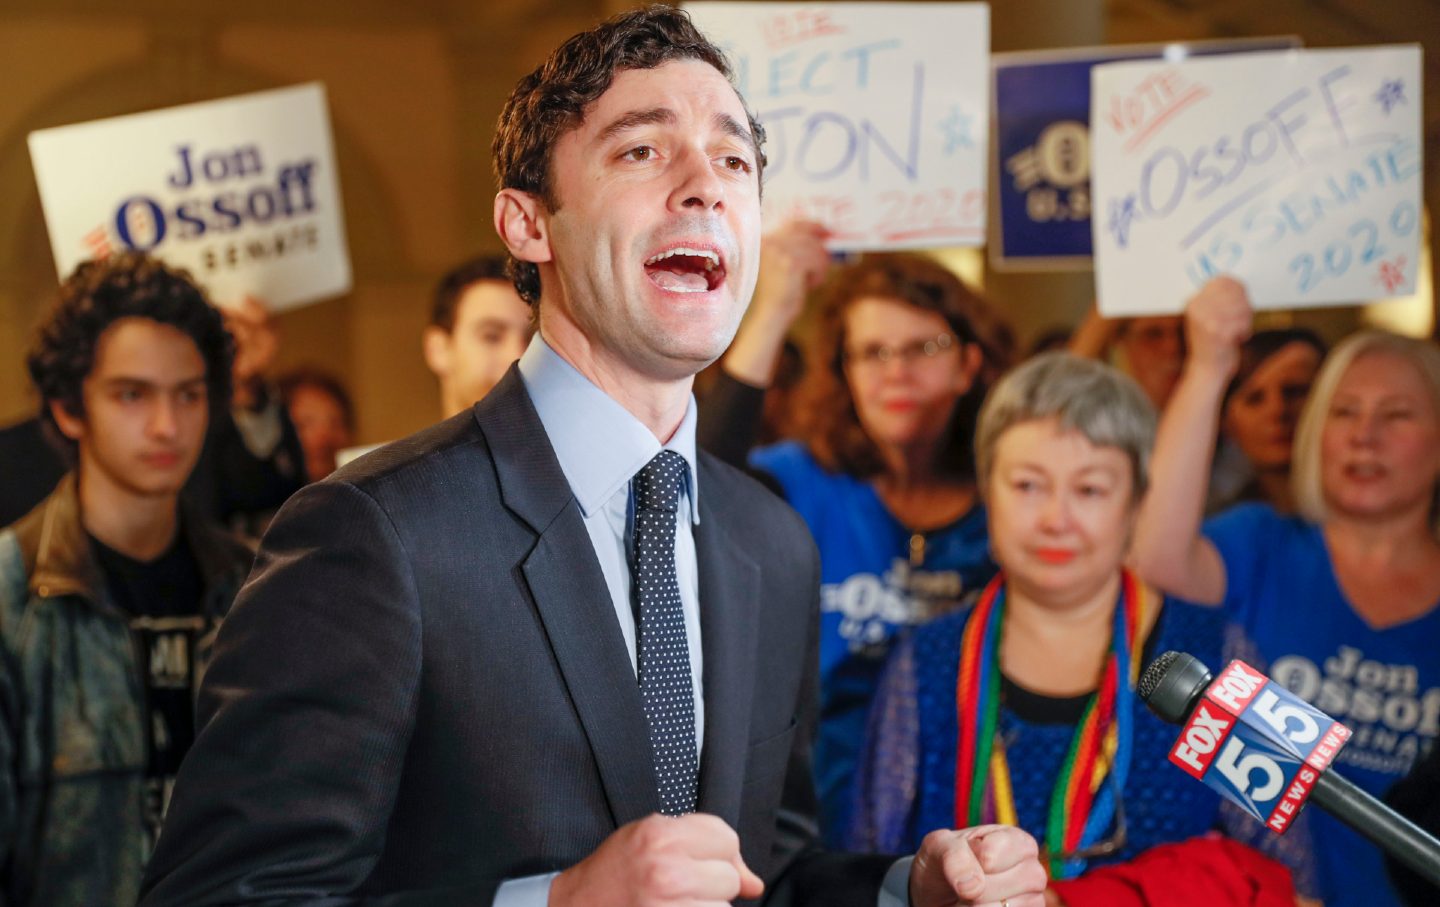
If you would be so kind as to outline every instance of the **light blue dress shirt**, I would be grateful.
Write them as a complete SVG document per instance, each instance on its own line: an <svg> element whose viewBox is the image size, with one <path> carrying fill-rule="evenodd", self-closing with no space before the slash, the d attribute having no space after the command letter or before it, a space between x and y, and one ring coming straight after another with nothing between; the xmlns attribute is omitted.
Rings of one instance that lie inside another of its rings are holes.
<svg viewBox="0 0 1440 907"><path fill-rule="evenodd" d="M682 455L689 469L677 512L676 567L689 652L695 708L697 755L704 747L703 655L700 636L698 566L692 526L699 522L695 432L696 407L693 395L677 430L663 447L649 428L580 373L537 333L519 362L519 372L579 507L603 574L632 665L636 669L636 625L630 590L629 555L633 541L634 514L631 484L635 475L664 448ZM498 889L493 907L545 907L554 873L507 881Z"/></svg>
<svg viewBox="0 0 1440 907"><path fill-rule="evenodd" d="M634 670L636 663L636 626L630 591L629 559L634 520L631 484L634 476L664 448L682 455L689 469L677 514L676 565L689 651L695 707L697 754L703 751L704 707L702 682L703 666L699 614L698 565L692 528L699 520L695 433L697 408L692 395L679 427L664 446L644 424L582 375L537 333L519 362L519 372L579 507L599 562ZM497 891L492 907L546 907L551 883L558 872L505 881ZM909 858L898 862L887 875L878 907L905 907L908 903Z"/></svg>

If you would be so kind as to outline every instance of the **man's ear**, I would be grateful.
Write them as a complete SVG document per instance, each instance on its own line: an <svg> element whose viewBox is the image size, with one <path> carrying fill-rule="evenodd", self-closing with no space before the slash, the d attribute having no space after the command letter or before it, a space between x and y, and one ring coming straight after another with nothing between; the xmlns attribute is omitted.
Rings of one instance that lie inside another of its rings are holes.
<svg viewBox="0 0 1440 907"><path fill-rule="evenodd" d="M437 377L442 378L449 374L451 366L450 334L438 326L430 325L425 328L422 338L423 355L427 366Z"/></svg>
<svg viewBox="0 0 1440 907"><path fill-rule="evenodd" d="M52 400L47 403L54 420L62 434L69 440L78 442L83 438L86 425L83 417L75 415L66 409L62 402L56 400Z"/></svg>
<svg viewBox="0 0 1440 907"><path fill-rule="evenodd" d="M543 202L531 193L508 188L497 193L494 204L494 218L496 231L512 255L520 261L539 263L552 260L546 220L547 211Z"/></svg>

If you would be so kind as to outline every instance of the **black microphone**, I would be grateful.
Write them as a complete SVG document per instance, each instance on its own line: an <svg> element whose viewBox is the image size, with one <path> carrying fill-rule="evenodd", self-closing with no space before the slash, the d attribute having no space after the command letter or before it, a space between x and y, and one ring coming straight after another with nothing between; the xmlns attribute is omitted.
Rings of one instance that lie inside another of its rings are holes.
<svg viewBox="0 0 1440 907"><path fill-rule="evenodd" d="M1155 659L1145 670L1136 689L1152 711L1164 721L1186 726L1171 753L1171 761L1253 815L1278 834L1283 832L1308 798L1435 885L1440 886L1440 841L1339 775L1325 770L1349 736L1348 730L1243 662L1231 662L1216 681L1199 658L1169 650Z"/></svg>

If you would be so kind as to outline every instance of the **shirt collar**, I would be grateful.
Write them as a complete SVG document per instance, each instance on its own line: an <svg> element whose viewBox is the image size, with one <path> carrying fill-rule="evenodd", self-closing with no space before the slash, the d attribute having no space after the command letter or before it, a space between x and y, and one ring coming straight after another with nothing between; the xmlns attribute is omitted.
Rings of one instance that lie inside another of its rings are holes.
<svg viewBox="0 0 1440 907"><path fill-rule="evenodd" d="M591 517L629 483L633 476L663 449L673 450L685 459L687 466L687 487L693 521L699 523L698 478L696 463L696 404L692 393L678 429L663 448L652 432L631 413L587 379L549 345L537 331L518 363L518 369L561 467L585 518Z"/></svg>

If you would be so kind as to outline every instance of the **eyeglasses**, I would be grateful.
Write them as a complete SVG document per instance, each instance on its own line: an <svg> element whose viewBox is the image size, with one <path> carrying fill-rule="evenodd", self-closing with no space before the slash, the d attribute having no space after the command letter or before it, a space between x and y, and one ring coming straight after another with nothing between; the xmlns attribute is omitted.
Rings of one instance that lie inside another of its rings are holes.
<svg viewBox="0 0 1440 907"><path fill-rule="evenodd" d="M872 345L856 349L849 349L844 352L844 361L853 367L879 368L896 358L907 364L933 359L941 354L957 345L958 339L954 334L944 333L932 339L908 343L900 346Z"/></svg>

